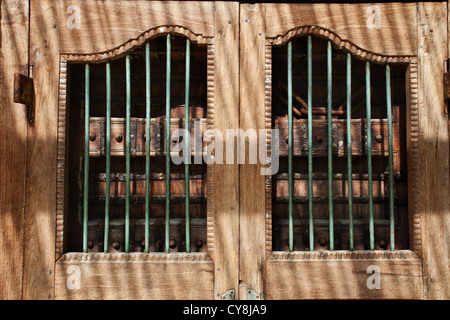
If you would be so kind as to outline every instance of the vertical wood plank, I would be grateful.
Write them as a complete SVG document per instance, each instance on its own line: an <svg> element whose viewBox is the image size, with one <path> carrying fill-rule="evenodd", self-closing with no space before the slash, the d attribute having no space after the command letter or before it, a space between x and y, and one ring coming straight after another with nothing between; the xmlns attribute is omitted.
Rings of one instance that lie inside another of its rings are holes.
<svg viewBox="0 0 450 320"><path fill-rule="evenodd" d="M249 144L245 143L245 163L239 165L240 171L240 200L240 242L239 246L240 260L240 276L239 299L247 299L247 293L250 288L258 293L263 294L264 288L263 276L265 265L265 176L261 174L262 165L258 159L257 164L251 164L249 160ZM265 129L265 23L264 4L240 4L240 70L241 74L240 81L240 127L243 131L254 130L258 136L259 129ZM263 135L260 139L266 139Z"/></svg>
<svg viewBox="0 0 450 320"><path fill-rule="evenodd" d="M424 281L424 298L429 299L448 299L450 295L450 280L447 276L450 271L449 263L450 255L450 205L448 196L450 192L449 178L449 151L448 118L444 111L443 86L443 78L444 62L447 58L447 2L419 2L418 7L418 66L419 129L421 178L419 191L423 200L422 225Z"/></svg>
<svg viewBox="0 0 450 320"><path fill-rule="evenodd" d="M25 166L27 126L25 105L13 103L13 93L14 73L20 73L28 76L28 35L29 31L28 14L28 0L5 0L0 2L0 42L0 127L2 133L0 137L0 166L2 173L0 177L0 272L1 276L0 285L0 299L20 299L22 295L23 249L23 237Z"/></svg>
<svg viewBox="0 0 450 320"><path fill-rule="evenodd" d="M238 286L239 264L239 254L237 249L239 245L239 169L237 165L231 164L212 164L214 184L214 190L213 197L208 199L208 203L212 200L214 208L214 245L213 254L215 266L214 279L215 279L214 292L216 300L220 295L231 289L237 290ZM214 128L220 131L225 138L226 129L234 129L239 128L239 4L235 2L223 2L219 1L215 3L214 72Z"/></svg>
<svg viewBox="0 0 450 320"><path fill-rule="evenodd" d="M30 62L33 66L36 110L34 127L29 128L27 138L27 172L25 222L24 253L24 284L23 299L53 299L54 295L55 234L56 222L56 198L57 188L64 188L64 185L57 185L56 174L57 143L58 97L59 55L59 29L65 27L65 21L62 17L58 17L58 1L47 1L33 0L29 3L31 7L30 28Z"/></svg>

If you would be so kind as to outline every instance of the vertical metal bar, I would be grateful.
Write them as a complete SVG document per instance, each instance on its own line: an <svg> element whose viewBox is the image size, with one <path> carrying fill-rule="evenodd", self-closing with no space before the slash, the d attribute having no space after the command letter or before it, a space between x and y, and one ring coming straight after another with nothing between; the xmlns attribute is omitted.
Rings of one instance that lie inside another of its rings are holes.
<svg viewBox="0 0 450 320"><path fill-rule="evenodd" d="M292 41L289 41L287 49L287 69L288 101L288 174L289 180L288 184L289 194L289 251L292 252L293 250L293 131L292 108Z"/></svg>
<svg viewBox="0 0 450 320"><path fill-rule="evenodd" d="M391 251L395 250L395 232L394 209L394 186L393 163L393 139L392 118L391 95L390 65L386 65L386 97L387 109L388 131L388 142L389 156L388 160L389 180L389 206L390 228L390 245Z"/></svg>
<svg viewBox="0 0 450 320"><path fill-rule="evenodd" d="M369 249L374 251L374 229L373 206L373 197L372 174L372 155L371 124L371 88L370 69L370 65L369 61L366 61L366 68L365 72L366 80L366 127L367 155L368 177L369 203Z"/></svg>
<svg viewBox="0 0 450 320"><path fill-rule="evenodd" d="M146 174L145 191L145 237L144 241L145 243L144 252L149 254L149 216L150 212L149 205L150 179L150 141L151 137L150 132L151 110L150 72L150 45L151 44L147 43L145 49L146 73L146 148L146 155L145 170Z"/></svg>
<svg viewBox="0 0 450 320"><path fill-rule="evenodd" d="M351 54L347 53L347 80L346 84L347 90L346 96L347 100L347 138L347 153L348 175L348 192L349 232L349 250L352 251L354 250L354 239L353 228L354 230L353 221L353 192L352 169L352 153L351 116Z"/></svg>
<svg viewBox="0 0 450 320"><path fill-rule="evenodd" d="M166 191L165 224L165 252L168 253L170 252L169 244L170 228L170 118L170 99L171 91L170 93L171 71L171 38L170 34L167 34L166 43Z"/></svg>
<svg viewBox="0 0 450 320"><path fill-rule="evenodd" d="M334 229L333 206L333 157L332 134L332 50L331 41L328 41L327 52L327 112L328 146L328 187L329 209L329 249L330 251L334 250Z"/></svg>
<svg viewBox="0 0 450 320"><path fill-rule="evenodd" d="M185 216L186 250L187 254L191 252L190 247L190 216L189 203L190 205L189 196L189 165L190 155L188 135L189 131L189 105L190 83L190 57L191 43L189 39L186 39L186 59L185 92L185 131L186 129L184 140L184 152L185 174Z"/></svg>
<svg viewBox="0 0 450 320"><path fill-rule="evenodd" d="M131 87L130 64L130 57L129 53L126 57L126 191L125 214L125 252L128 253L129 251L130 212L130 181L131 159L131 149L130 151L131 143Z"/></svg>
<svg viewBox="0 0 450 320"><path fill-rule="evenodd" d="M309 218L309 245L310 251L314 251L314 235L313 212L313 163L312 150L313 146L312 119L312 37L308 35L307 52L307 57L308 65L307 69L308 77L308 82L307 86L308 94L308 113L307 117L308 125L308 196Z"/></svg>
<svg viewBox="0 0 450 320"><path fill-rule="evenodd" d="M88 226L89 186L89 142L90 108L90 65L86 63L85 68L85 131L84 148L85 146L84 155L84 184L83 193L84 191L83 200L84 203L83 206L84 213L83 218L83 252L87 253L88 231Z"/></svg>
<svg viewBox="0 0 450 320"><path fill-rule="evenodd" d="M104 253L108 253L109 233L109 223L110 201L110 183L111 161L111 82L110 63L109 60L106 64L106 171L105 202L105 210L104 243Z"/></svg>

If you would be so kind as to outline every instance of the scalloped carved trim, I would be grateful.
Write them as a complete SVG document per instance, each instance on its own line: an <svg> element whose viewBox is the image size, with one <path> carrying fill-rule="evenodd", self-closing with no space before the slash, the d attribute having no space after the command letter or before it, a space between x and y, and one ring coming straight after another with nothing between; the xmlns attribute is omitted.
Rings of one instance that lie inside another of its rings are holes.
<svg viewBox="0 0 450 320"><path fill-rule="evenodd" d="M286 32L286 34L278 36L274 38L267 38L267 43L271 45L281 45L286 43L293 38L300 36L313 35L332 41L337 48L351 53L354 56L362 60L368 60L377 63L409 63L415 56L390 56L368 51L354 44L348 40L342 38L334 32L325 28L318 26L301 26Z"/></svg>
<svg viewBox="0 0 450 320"><path fill-rule="evenodd" d="M211 259L207 253L152 253L150 254L140 253L71 253L67 253L62 255L58 262L63 262L67 263L74 262L145 262L149 261L155 262L178 261L182 262L187 261L210 261Z"/></svg>
<svg viewBox="0 0 450 320"><path fill-rule="evenodd" d="M272 120L272 45L266 45L265 48L265 113L266 143L266 153L267 155L271 154L271 148L272 142L271 138ZM266 257L269 257L272 251L272 243L273 239L272 228L272 176L268 174L265 178L265 228L266 226L265 235L265 241Z"/></svg>
<svg viewBox="0 0 450 320"><path fill-rule="evenodd" d="M397 251L327 251L305 252L272 252L272 260L362 260L383 259L394 260L392 259L407 260L417 260L419 258L415 252L408 250L401 250Z"/></svg>
<svg viewBox="0 0 450 320"><path fill-rule="evenodd" d="M127 52L143 45L147 41L158 36L164 35L169 33L172 34L184 36L192 41L193 43L206 45L211 42L212 37L205 37L202 35L193 33L191 30L181 26L157 26L146 31L136 38L135 39L131 39L119 46L103 52L82 54L71 54L69 53L65 54L66 59L72 62L102 62L108 59L118 58Z"/></svg>
<svg viewBox="0 0 450 320"><path fill-rule="evenodd" d="M408 164L410 167L409 177L409 182L411 190L410 195L410 220L411 218L410 226L412 226L411 235L411 246L418 255L422 256L421 218L421 205L420 188L421 164L419 160L419 115L418 92L418 68L417 59L413 59L409 65L409 82L410 100L409 125L410 133L409 137L410 143L410 161Z"/></svg>
<svg viewBox="0 0 450 320"><path fill-rule="evenodd" d="M56 241L55 246L56 260L63 254L64 224L65 189L65 161L66 127L66 119L67 89L67 61L64 56L60 56L60 65L59 72L60 74L58 100L58 120L57 143L57 173L56 212Z"/></svg>
<svg viewBox="0 0 450 320"><path fill-rule="evenodd" d="M207 251L209 254L213 254L214 246L214 193L215 195L214 186L214 166L207 163ZM214 116L215 112L214 107L214 50L214 44L208 44L207 53L207 130L214 130Z"/></svg>

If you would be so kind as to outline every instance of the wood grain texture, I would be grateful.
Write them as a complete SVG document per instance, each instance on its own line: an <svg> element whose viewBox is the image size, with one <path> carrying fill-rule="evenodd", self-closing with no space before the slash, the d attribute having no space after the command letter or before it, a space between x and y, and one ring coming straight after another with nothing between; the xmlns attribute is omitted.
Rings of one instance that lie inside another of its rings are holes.
<svg viewBox="0 0 450 320"><path fill-rule="evenodd" d="M207 254L192 254L178 253L164 254L122 253L108 254L98 253L82 254L72 253L63 255L56 264L55 299L91 299L95 300L102 299L125 300L131 299L136 300L204 300L213 298L213 273L214 265Z"/></svg>
<svg viewBox="0 0 450 320"><path fill-rule="evenodd" d="M314 26L331 30L341 38L349 41L355 45L370 52L387 55L414 55L417 46L416 33L416 3L384 3L376 4L301 4L297 5L289 4L266 4L267 38L276 38L284 35L292 29L302 26ZM379 28L370 28L375 22L372 18L375 13L379 19ZM369 7L377 5L376 13Z"/></svg>
<svg viewBox="0 0 450 320"><path fill-rule="evenodd" d="M214 2L210 1L147 1L143 0L127 1L106 1L96 0L92 1L74 0L58 0L58 15L57 28L61 30L60 44L62 53L79 54L97 53L107 51L120 46L132 39L137 39L148 30L156 27L175 26L184 26L180 29L188 29L191 33L205 37L212 37L214 33L214 14L213 10ZM72 11L68 8L79 9L79 28L73 28L76 11ZM72 28L68 27L72 22Z"/></svg>
<svg viewBox="0 0 450 320"><path fill-rule="evenodd" d="M447 10L445 2L435 3L427 2L418 4L418 60L419 144L420 152L418 161L421 165L419 191L422 202L422 254L424 266L424 297L428 299L450 299L450 280L447 276L450 271L450 198L446 195L450 194L449 175L449 155L448 116L444 113L443 84L444 61L448 58L447 53L447 43L442 39L448 39L447 30Z"/></svg>
<svg viewBox="0 0 450 320"><path fill-rule="evenodd" d="M282 254L274 253L273 259L267 261L266 291L267 299L402 299L419 299L423 298L422 285L422 267L421 260L413 253L409 251L403 253L377 252L356 252L352 253L347 252L292 254L286 253ZM379 267L380 289L369 289L366 282L373 273L367 271L370 265Z"/></svg>
<svg viewBox="0 0 450 320"><path fill-rule="evenodd" d="M24 215L26 139L27 131L26 110L25 106L13 102L14 72L28 75L28 43L29 25L28 21L29 13L28 1L20 0L6 0L0 2L0 39L1 43L0 50L0 125L2 133L0 140L0 166L2 170L0 177L0 272L1 276L0 285L0 299L21 299L22 294L23 251Z"/></svg>
<svg viewBox="0 0 450 320"><path fill-rule="evenodd" d="M214 280L214 295L216 299L230 289L236 290L236 298L239 281L239 235L239 201L240 197L239 190L239 167L235 164L213 164L211 168L214 174L214 196L212 200L214 207L214 245L213 256L215 265ZM234 129L239 128L239 38L239 4L235 2L215 2L215 14L214 61L214 129L218 130L225 136L226 129Z"/></svg>
<svg viewBox="0 0 450 320"><path fill-rule="evenodd" d="M244 140L245 150L245 164L239 164L240 186L239 190L240 196L240 237L239 250L240 258L239 262L240 274L239 299L247 299L247 290L251 289L262 295L264 288L264 273L266 253L265 240L266 236L265 231L266 224L265 215L265 203L264 199L266 182L266 177L260 173L265 166L258 161L256 165L249 163L249 153L250 140L248 144ZM240 128L245 131L254 129L258 135L260 129L266 129L265 108L265 20L263 4L241 4L240 9L240 109L239 117ZM257 137L265 140L267 136Z"/></svg>
<svg viewBox="0 0 450 320"><path fill-rule="evenodd" d="M56 212L57 176L56 171L57 156L58 106L59 52L59 30L55 27L58 20L58 10L57 3L53 1L31 1L30 36L30 63L34 66L33 73L35 92L36 113L34 126L29 128L27 136L27 173L25 219L24 256L24 299L54 299L54 279Z"/></svg>

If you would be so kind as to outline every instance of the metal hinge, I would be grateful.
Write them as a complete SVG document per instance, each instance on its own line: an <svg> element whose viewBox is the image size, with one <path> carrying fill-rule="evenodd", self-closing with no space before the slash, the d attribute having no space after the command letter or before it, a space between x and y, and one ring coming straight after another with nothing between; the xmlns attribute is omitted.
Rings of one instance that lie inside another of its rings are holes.
<svg viewBox="0 0 450 320"><path fill-rule="evenodd" d="M27 119L29 124L32 125L34 124L35 109L34 106L34 90L33 79L29 77L25 76L21 74L15 73L14 76L14 89L13 102L23 104L27 107Z"/></svg>
<svg viewBox="0 0 450 320"><path fill-rule="evenodd" d="M247 300L261 300L261 294L260 294L255 291L251 289L247 289Z"/></svg>
<svg viewBox="0 0 450 320"><path fill-rule="evenodd" d="M225 293L221 295L221 300L235 300L235 290L233 289L231 289L225 292Z"/></svg>

